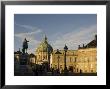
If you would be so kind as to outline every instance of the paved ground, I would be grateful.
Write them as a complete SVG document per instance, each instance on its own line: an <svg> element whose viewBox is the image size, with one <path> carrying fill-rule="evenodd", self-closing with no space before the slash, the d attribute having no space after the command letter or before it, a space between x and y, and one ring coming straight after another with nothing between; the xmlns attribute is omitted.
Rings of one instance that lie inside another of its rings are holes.
<svg viewBox="0 0 110 89"><path fill-rule="evenodd" d="M32 67L29 65L17 65L15 71L15 76L35 76L35 74L32 70ZM43 74L40 74L40 71L37 76L93 76L97 76L97 74L95 73L74 73L70 72L63 74L65 73L59 74L58 75L55 71L53 74L53 75L52 74L52 72L43 72Z"/></svg>
<svg viewBox="0 0 110 89"><path fill-rule="evenodd" d="M73 72L69 73L71 72L64 74L65 73L60 74L52 75L52 72L47 72L47 74L45 75L38 75L41 76L97 76L97 74L95 73L80 73L82 74L78 73L71 73Z"/></svg>
<svg viewBox="0 0 110 89"><path fill-rule="evenodd" d="M28 65L19 65L18 71L17 69L15 72L15 76L34 76L34 74L31 67Z"/></svg>

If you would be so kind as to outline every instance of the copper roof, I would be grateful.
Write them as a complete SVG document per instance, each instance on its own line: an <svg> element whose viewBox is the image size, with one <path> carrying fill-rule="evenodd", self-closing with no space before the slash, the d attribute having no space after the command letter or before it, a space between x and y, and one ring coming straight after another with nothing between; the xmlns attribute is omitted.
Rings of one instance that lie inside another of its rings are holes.
<svg viewBox="0 0 110 89"><path fill-rule="evenodd" d="M92 40L92 41L88 43L85 47L86 48L90 48L97 47L97 40Z"/></svg>

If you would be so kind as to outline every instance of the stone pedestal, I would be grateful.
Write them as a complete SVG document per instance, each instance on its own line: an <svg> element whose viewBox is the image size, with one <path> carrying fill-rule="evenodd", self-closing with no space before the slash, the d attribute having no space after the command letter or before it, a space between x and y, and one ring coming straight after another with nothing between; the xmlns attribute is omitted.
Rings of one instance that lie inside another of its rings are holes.
<svg viewBox="0 0 110 89"><path fill-rule="evenodd" d="M20 65L19 68L20 72L19 70L19 75L22 76L34 76L34 74L31 67L28 65Z"/></svg>
<svg viewBox="0 0 110 89"><path fill-rule="evenodd" d="M20 65L27 65L29 60L29 57L28 53L22 53L20 57Z"/></svg>
<svg viewBox="0 0 110 89"><path fill-rule="evenodd" d="M15 64L16 68L15 66L15 76L33 76L34 74L30 65L28 65L29 63L28 64L29 60L29 54L28 53L24 53L23 55L23 52L20 56L19 65L18 63L18 67L17 69L17 64Z"/></svg>

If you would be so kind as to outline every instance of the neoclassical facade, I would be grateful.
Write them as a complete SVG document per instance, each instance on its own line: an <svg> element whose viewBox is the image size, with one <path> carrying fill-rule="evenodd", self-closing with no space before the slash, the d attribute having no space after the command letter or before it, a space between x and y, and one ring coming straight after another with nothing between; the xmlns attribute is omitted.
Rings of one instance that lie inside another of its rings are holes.
<svg viewBox="0 0 110 89"><path fill-rule="evenodd" d="M50 64L51 62L51 67L55 68L59 68L60 70L64 70L64 52L65 54L64 50L60 50L58 51L62 54L56 54L57 50L54 50L52 54L51 55L51 59L49 60L51 60ZM76 63L75 64L77 57L77 50L68 50L66 54L66 64L67 68L72 70L73 72L73 69Z"/></svg>
<svg viewBox="0 0 110 89"><path fill-rule="evenodd" d="M68 69L73 72L78 73L82 72L83 73L97 73L97 36L95 36L93 40L86 45L83 45L81 48L79 44L78 50L67 50L66 55L66 65L67 69ZM36 53L36 64L41 64L42 66L42 63L46 62L50 65L49 66L55 69L64 70L64 50L59 50L60 54L56 54L57 50L53 50L52 46L48 43L46 35L44 38L38 47L37 46Z"/></svg>
<svg viewBox="0 0 110 89"><path fill-rule="evenodd" d="M82 46L81 48L79 44L78 53L76 65L76 72L91 73L97 73L97 35L95 35L94 39L86 45L84 46L83 44L83 48Z"/></svg>
<svg viewBox="0 0 110 89"><path fill-rule="evenodd" d="M97 71L97 49L95 48L83 48L85 49L80 49L78 50L78 54L76 64L76 71L74 72L78 72L89 73L96 73Z"/></svg>

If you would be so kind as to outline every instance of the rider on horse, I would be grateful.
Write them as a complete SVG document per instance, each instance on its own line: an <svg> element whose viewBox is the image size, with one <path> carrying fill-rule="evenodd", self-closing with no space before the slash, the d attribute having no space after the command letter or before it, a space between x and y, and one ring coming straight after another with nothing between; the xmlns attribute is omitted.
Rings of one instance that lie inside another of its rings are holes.
<svg viewBox="0 0 110 89"><path fill-rule="evenodd" d="M25 37L23 44L23 50L22 48L23 53L27 53L28 45L29 40L28 42Z"/></svg>

